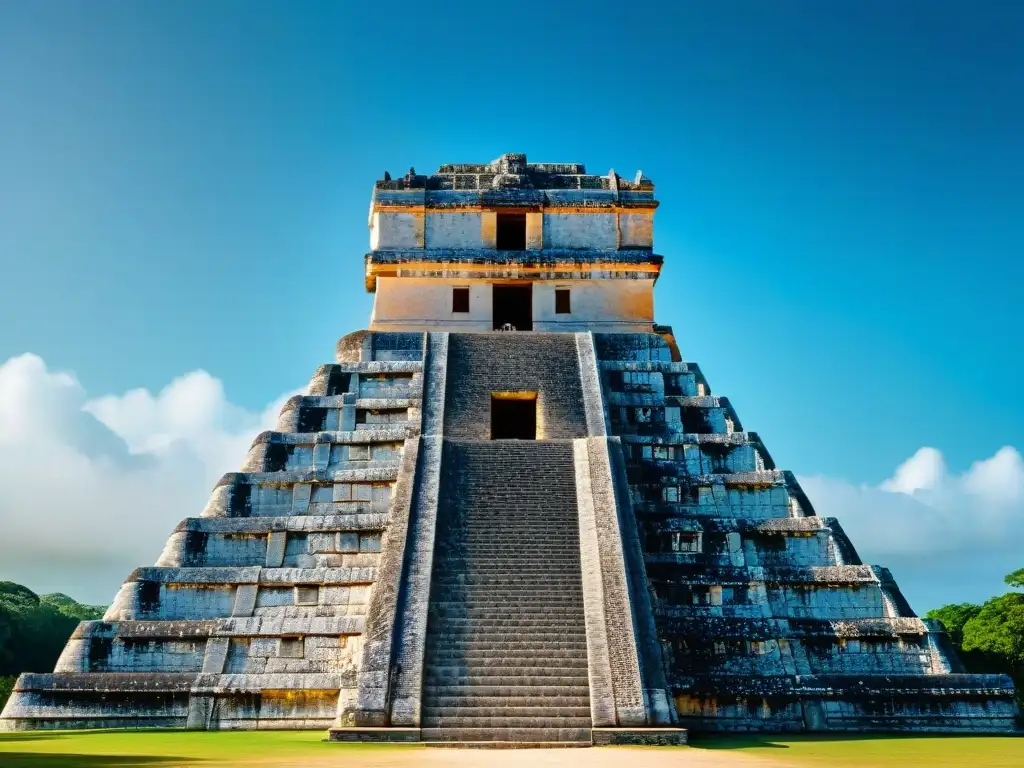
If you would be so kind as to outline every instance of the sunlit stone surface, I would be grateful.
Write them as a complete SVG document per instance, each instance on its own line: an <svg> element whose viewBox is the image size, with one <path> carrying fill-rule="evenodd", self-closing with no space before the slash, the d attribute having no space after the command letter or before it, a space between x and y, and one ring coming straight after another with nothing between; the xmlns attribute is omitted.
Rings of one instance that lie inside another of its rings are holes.
<svg viewBox="0 0 1024 768"><path fill-rule="evenodd" d="M644 177L596 176L575 164L528 164L523 155L505 155L489 165L447 165L431 176L384 177L374 188L364 280L376 297L370 329L342 337L333 362L317 369L305 394L286 403L275 430L258 436L241 471L224 476L201 513L178 524L156 565L132 572L102 621L81 623L52 674L23 674L0 722L7 729L175 726L200 729L329 728L333 739L601 743L680 743L687 728L721 730L860 731L1008 731L1014 727L1013 687L1006 677L965 674L941 629L916 617L886 569L863 564L836 519L818 518L791 473L778 470L757 433L745 431L727 398L713 395L699 367L682 361L671 329L654 323L653 288L663 262L653 251L654 185Z"/></svg>

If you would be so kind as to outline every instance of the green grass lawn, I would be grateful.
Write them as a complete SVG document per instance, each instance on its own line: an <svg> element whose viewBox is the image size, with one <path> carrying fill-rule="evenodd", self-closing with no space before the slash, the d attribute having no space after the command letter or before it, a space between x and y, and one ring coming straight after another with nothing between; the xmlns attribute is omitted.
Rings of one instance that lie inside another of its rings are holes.
<svg viewBox="0 0 1024 768"><path fill-rule="evenodd" d="M486 754L473 750L460 755L444 750L423 752L417 745L335 744L324 742L324 731L286 732L192 732L166 730L0 733L0 768L177 768L184 765L205 768L268 768L272 766L318 766L339 765L357 768L451 764L470 766L487 765ZM775 760L781 765L824 768L1024 768L1024 737L891 737L693 736L690 748L646 748L629 755L629 748L614 748L596 753L589 750L568 750L557 764L588 766L654 767L685 768L689 755L700 750L726 768L734 755L762 758L766 768ZM501 765L536 765L529 750L501 756Z"/></svg>
<svg viewBox="0 0 1024 768"><path fill-rule="evenodd" d="M115 766L131 767L158 766L174 767L188 765L219 766L256 766L283 762L300 764L304 759L314 763L345 753L351 755L355 752L406 749L410 747L381 745L338 745L324 742L326 731L204 732L164 730L158 731L111 731L0 733L0 767L5 768L57 768Z"/></svg>
<svg viewBox="0 0 1024 768"><path fill-rule="evenodd" d="M690 739L693 748L713 750L737 750L743 753L808 767L827 766L834 768L1009 768L1024 768L1024 737L896 736L875 735L842 737L834 736L759 736L697 736Z"/></svg>

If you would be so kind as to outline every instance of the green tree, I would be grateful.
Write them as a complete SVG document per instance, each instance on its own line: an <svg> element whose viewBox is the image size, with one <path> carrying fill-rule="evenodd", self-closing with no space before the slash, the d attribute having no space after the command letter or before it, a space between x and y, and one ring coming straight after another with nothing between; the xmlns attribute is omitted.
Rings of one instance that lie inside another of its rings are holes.
<svg viewBox="0 0 1024 768"><path fill-rule="evenodd" d="M1005 583L1013 587L1024 587L1024 568L1013 571L1004 578Z"/></svg>
<svg viewBox="0 0 1024 768"><path fill-rule="evenodd" d="M1024 593L1010 592L1001 596L992 598L980 606L969 604L952 604L929 612L925 618L938 619L945 626L967 670L976 673L1004 673L1010 675L1016 683L1018 698L1024 705ZM1024 587L1024 569L1019 569L1005 576L1005 582L1012 587Z"/></svg>
<svg viewBox="0 0 1024 768"><path fill-rule="evenodd" d="M39 603L49 605L63 615L83 621L96 620L101 619L106 610L105 607L80 604L72 598L62 593L51 593L39 597Z"/></svg>
<svg viewBox="0 0 1024 768"><path fill-rule="evenodd" d="M1024 669L1024 593L1008 593L985 602L978 613L965 624L963 630L963 647L965 651L978 651L1004 660L1006 671L1019 679Z"/></svg>
<svg viewBox="0 0 1024 768"><path fill-rule="evenodd" d="M928 612L924 618L939 620L945 628L955 646L959 649L963 643L963 631L964 625L981 611L981 606L968 603L946 605Z"/></svg>
<svg viewBox="0 0 1024 768"><path fill-rule="evenodd" d="M16 680L16 676L4 676L0 678L0 711L2 709L13 690L14 685Z"/></svg>
<svg viewBox="0 0 1024 768"><path fill-rule="evenodd" d="M40 597L24 586L11 582L0 582L0 676L16 675L21 672L47 672L52 670L67 640L80 620L101 618L102 609L81 605L65 595L57 594Z"/></svg>

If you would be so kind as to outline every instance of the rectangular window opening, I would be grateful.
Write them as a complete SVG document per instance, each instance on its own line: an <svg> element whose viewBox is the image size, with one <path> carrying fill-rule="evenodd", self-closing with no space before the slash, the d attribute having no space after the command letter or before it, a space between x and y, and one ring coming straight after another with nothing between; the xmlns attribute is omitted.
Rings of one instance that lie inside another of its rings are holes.
<svg viewBox="0 0 1024 768"><path fill-rule="evenodd" d="M309 586L304 585L295 587L295 605L315 605L319 603L319 586Z"/></svg>
<svg viewBox="0 0 1024 768"><path fill-rule="evenodd" d="M510 250L521 251L526 250L526 213L512 214L498 214L497 216L496 237L496 249L501 250Z"/></svg>
<svg viewBox="0 0 1024 768"><path fill-rule="evenodd" d="M453 313L468 313L470 309L469 287L455 287L452 294L453 302Z"/></svg>
<svg viewBox="0 0 1024 768"><path fill-rule="evenodd" d="M493 393L491 399L491 440L513 439L522 440L536 440L537 408L536 393Z"/></svg>
<svg viewBox="0 0 1024 768"><path fill-rule="evenodd" d="M571 314L570 295L570 290L567 288L556 288L555 293L555 314Z"/></svg>

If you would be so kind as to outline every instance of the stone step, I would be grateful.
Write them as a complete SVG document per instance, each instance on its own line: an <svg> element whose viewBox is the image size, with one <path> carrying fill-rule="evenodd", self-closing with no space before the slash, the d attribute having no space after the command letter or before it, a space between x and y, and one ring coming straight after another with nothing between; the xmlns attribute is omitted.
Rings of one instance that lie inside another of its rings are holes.
<svg viewBox="0 0 1024 768"><path fill-rule="evenodd" d="M583 624L583 599L533 599L498 593L485 598L474 596L467 599L448 599L450 596L444 596L432 603L428 610L432 618L457 617L464 618L468 615L484 618L492 614L496 617L519 617L530 618L540 621L560 621L564 623Z"/></svg>
<svg viewBox="0 0 1024 768"><path fill-rule="evenodd" d="M578 568L567 568L562 571L553 570L524 572L520 567L509 567L500 571L494 562L488 562L455 571L449 571L436 574L437 579L431 583L442 587L457 586L477 587L481 589L506 587L524 589L555 591L565 589L580 589L582 585Z"/></svg>
<svg viewBox="0 0 1024 768"><path fill-rule="evenodd" d="M550 611L560 615L570 615L581 611L583 606L582 596L576 597L569 595L559 600L557 596L543 597L532 597L498 593L486 597L473 595L463 599L458 596L445 595L432 602L430 607L431 615L454 615L460 611L468 611L491 610L506 613L510 615L532 614L536 615Z"/></svg>
<svg viewBox="0 0 1024 768"><path fill-rule="evenodd" d="M492 684L455 685L450 682L437 684L433 683L426 683L423 689L425 698L460 697L496 697L506 700L527 699L540 701L568 697L581 697L589 699L589 683L585 684L577 681L573 684L563 684L555 685L545 680L544 684L536 685Z"/></svg>
<svg viewBox="0 0 1024 768"><path fill-rule="evenodd" d="M538 568L547 568L554 571L563 568L579 567L579 553L566 551L545 556L525 555L503 552L486 553L480 552L476 553L458 550L450 552L438 552L437 555L444 560L440 564L442 571L451 570L452 566L473 563L479 564L492 561L498 564L504 563L510 566L525 565Z"/></svg>
<svg viewBox="0 0 1024 768"><path fill-rule="evenodd" d="M468 665L445 663L433 663L425 664L424 668L431 676L451 675L455 677L474 675L493 675L539 677L558 677L581 676L586 677L588 668L586 663L563 663L567 660L559 660L552 664L506 664L504 659L489 659L486 664L476 663Z"/></svg>
<svg viewBox="0 0 1024 768"><path fill-rule="evenodd" d="M559 501L552 499L550 509L544 510L532 506L493 504L492 500L479 498L472 501L476 506L469 511L447 519L448 524L442 532L442 538L457 538L466 534L478 532L488 534L498 531L520 529L527 529L534 532L549 532L555 537L554 541L564 541L572 538L579 531L579 518L575 506L575 498L572 502L573 509L568 511L558 510ZM519 540L507 540L510 546L521 544ZM537 539L535 534L530 538Z"/></svg>
<svg viewBox="0 0 1024 768"><path fill-rule="evenodd" d="M507 554L469 553L460 552L449 554L437 554L445 562L439 566L441 574L458 574L465 573L467 569L488 565L509 570L514 575L521 568L529 568L531 572L547 572L554 576L574 574L579 575L580 563L577 555L575 559L567 553L545 557L512 556Z"/></svg>
<svg viewBox="0 0 1024 768"><path fill-rule="evenodd" d="M468 582L452 578L440 579L434 583L432 595L440 590L457 590L461 592L476 592L486 594L496 590L513 592L519 594L534 594L548 596L571 595L582 595L582 585L577 579L553 574L547 577L536 577L529 580L517 580L512 572L502 575L486 574L485 578L480 578L473 568L460 574L475 580Z"/></svg>
<svg viewBox="0 0 1024 768"><path fill-rule="evenodd" d="M558 675L559 670L535 670L527 668L510 668L495 674L490 674L475 672L471 674L454 673L452 668L441 668L437 670L430 668L424 668L424 683L433 686L443 685L454 687L489 686L493 687L518 686L589 686L589 678L586 673ZM552 674L542 674L548 671Z"/></svg>
<svg viewBox="0 0 1024 768"><path fill-rule="evenodd" d="M467 638L463 635L432 638L436 643L427 647L436 650L444 650L455 653L473 653L506 655L517 654L533 654L537 647L534 641L510 640L505 632L490 640L483 640ZM562 637L545 639L543 647L546 653L588 654L585 634L576 639L566 639Z"/></svg>
<svg viewBox="0 0 1024 768"><path fill-rule="evenodd" d="M496 585L515 585L527 588L532 587L542 588L547 587L557 587L565 585L581 586L581 580L579 572L574 572L569 569L564 574L554 573L543 575L522 574L517 568L505 574L481 574L475 571L441 572L436 573L432 580L432 584L474 586L484 588Z"/></svg>
<svg viewBox="0 0 1024 768"><path fill-rule="evenodd" d="M528 586L497 583L493 585L466 585L462 584L436 585L432 597L439 600L450 599L459 599L463 597L486 597L494 595L501 595L520 600L530 597L534 597L545 602L557 599L564 600L574 604L583 600L583 589L578 585L567 586L563 589L535 589Z"/></svg>
<svg viewBox="0 0 1024 768"><path fill-rule="evenodd" d="M438 629L450 621L457 624L461 621L474 620L490 626L551 627L583 626L584 622L577 615L582 613L582 604L575 610L564 610L565 606L543 605L512 607L493 606L479 607L468 606L464 604L432 605L429 610L431 619L438 620ZM542 608L544 613L536 613Z"/></svg>
<svg viewBox="0 0 1024 768"><path fill-rule="evenodd" d="M568 556L552 556L548 558L518 557L497 554L491 555L485 554L467 555L459 553L450 555L437 555L444 558L444 565L438 566L440 575L465 575L474 573L483 566L488 566L493 570L506 570L510 576L520 575L521 569L525 569L523 576L537 579L547 574L553 577L566 577L573 575L580 577L580 560L573 560Z"/></svg>
<svg viewBox="0 0 1024 768"><path fill-rule="evenodd" d="M492 525L485 526L480 526L481 530L477 531L470 525L465 526L456 534L450 534L437 540L437 546L448 547L457 546L472 551L497 551L513 553L521 552L530 555L534 553L559 553L567 551L579 552L578 536L573 532L565 532L565 525L549 526L546 531L534 526L527 527L535 533L526 540L521 539L509 540L507 535L510 531L504 526Z"/></svg>
<svg viewBox="0 0 1024 768"><path fill-rule="evenodd" d="M578 524L575 515L572 520L552 520L549 516L532 515L516 509L514 520L508 517L509 512L503 511L500 515L488 516L479 516L461 521L457 529L444 531L436 542L440 547L456 544L486 545L509 549L533 547L550 550L566 549L579 551ZM524 538L510 538L519 534Z"/></svg>
<svg viewBox="0 0 1024 768"><path fill-rule="evenodd" d="M591 728L547 728L475 727L423 727L421 731L421 740L427 742L491 742L498 743L515 742L540 744L545 742L572 743L588 746L591 742Z"/></svg>
<svg viewBox="0 0 1024 768"><path fill-rule="evenodd" d="M429 637L451 637L455 639L467 639L465 635L477 635L474 639L483 641L496 639L492 636L504 634L506 640L512 635L521 642L541 642L548 640L568 639L581 641L586 639L585 625L581 622L559 622L555 620L543 624L520 622L515 616L504 618L488 618L457 616L440 617L435 615L430 616L431 627ZM540 619L533 619L534 622L540 622Z"/></svg>
<svg viewBox="0 0 1024 768"><path fill-rule="evenodd" d="M447 631L443 634L428 635L427 648L462 650L469 649L492 650L498 654L512 651L535 650L540 642L545 649L571 649L586 654L587 648L585 631L575 631L567 635L564 631L558 630L542 633L532 633L527 637L517 637L510 640L510 633L506 630L493 631L476 628L470 628L465 630Z"/></svg>
<svg viewBox="0 0 1024 768"><path fill-rule="evenodd" d="M456 707L465 709L490 708L530 708L534 709L565 708L585 709L588 715L590 711L590 701L588 696L551 696L539 697L531 694L524 696L506 696L464 695L434 696L431 701L431 707L446 708Z"/></svg>
<svg viewBox="0 0 1024 768"><path fill-rule="evenodd" d="M518 600L497 594L492 601L484 602L456 600L432 603L428 610L431 617L443 618L448 617L490 619L513 618L524 622L523 626L551 624L584 624L583 607L583 600Z"/></svg>
<svg viewBox="0 0 1024 768"><path fill-rule="evenodd" d="M564 586L575 587L581 586L578 567L556 571L552 569L545 570L524 566L522 568L501 566L493 562L463 566L457 571L444 572L437 574L438 579L437 583L442 586L465 584L484 587L493 585L498 587L506 585L527 588L560 588Z"/></svg>
<svg viewBox="0 0 1024 768"><path fill-rule="evenodd" d="M421 721L421 727L487 728L588 728L592 725L589 713L585 716L577 717L547 716L525 716L511 717L502 715L496 716L450 716L444 717L423 715Z"/></svg>
<svg viewBox="0 0 1024 768"><path fill-rule="evenodd" d="M564 638L576 640L585 638L585 626L584 622L534 619L529 624L514 617L508 618L506 613L506 618L485 619L477 617L471 618L463 616L431 616L429 635L462 635L476 633L487 635L487 639L511 639L510 634L515 635L515 639L526 641L527 635L531 638L543 638L553 635L552 639Z"/></svg>
<svg viewBox="0 0 1024 768"><path fill-rule="evenodd" d="M443 644L431 644L426 648L425 661L442 664L449 662L454 664L479 663L496 658L502 660L523 660L530 661L543 659L545 663L569 663L578 660L585 665L588 661L586 648L563 649L556 647L548 647L547 644L533 645L528 649L509 652L488 648L477 649L468 651L464 648L454 647Z"/></svg>
<svg viewBox="0 0 1024 768"><path fill-rule="evenodd" d="M589 703L581 706L568 706L559 704L539 705L509 705L506 700L491 706L480 704L473 706L435 704L423 708L422 715L425 721L431 718L439 721L443 718L461 717L512 718L530 717L563 718L583 718L590 719L590 710Z"/></svg>
<svg viewBox="0 0 1024 768"><path fill-rule="evenodd" d="M504 640L526 642L534 637L540 637L564 635L567 640L579 640L585 636L585 622L577 619L572 612L560 611L552 607L542 609L552 615L542 618L534 612L523 610L501 610L489 609L490 615L467 615L467 611L459 611L454 608L443 611L431 609L429 615L428 636L448 634L463 635L468 632L477 631L492 635L504 634ZM499 637L487 639L503 639Z"/></svg>
<svg viewBox="0 0 1024 768"><path fill-rule="evenodd" d="M593 742L584 740L552 742L548 741L510 741L496 740L462 741L457 740L443 741L431 741L422 741L424 747L431 749L484 749L488 750L509 749L521 750L526 749L547 749L588 748L594 746Z"/></svg>
<svg viewBox="0 0 1024 768"><path fill-rule="evenodd" d="M480 673L495 669L502 669L501 673L529 669L539 672L549 670L563 674L568 674L570 670L586 670L588 666L587 658L561 658L539 655L534 659L494 657L476 657L460 660L450 657L437 657L425 660L425 667L433 671L451 669L458 670L464 674L469 670Z"/></svg>
<svg viewBox="0 0 1024 768"><path fill-rule="evenodd" d="M496 617L485 617L475 616L430 614L429 635L440 634L450 634L461 635L474 631L494 635L504 632L504 639L525 641L530 637L541 637L550 635L563 636L567 639L578 640L585 636L585 623L570 616L564 618L557 616L551 619L517 616L504 612Z"/></svg>
<svg viewBox="0 0 1024 768"><path fill-rule="evenodd" d="M526 521L521 526L500 528L498 524L491 522L479 524L480 530L476 531L469 527L462 529L457 536L453 535L444 536L436 540L436 551L490 551L519 554L524 557L532 557L536 553L556 555L580 553L578 536L540 529L531 521Z"/></svg>
<svg viewBox="0 0 1024 768"><path fill-rule="evenodd" d="M514 534L509 533L501 536L496 536L494 544L489 546L469 546L464 542L440 543L435 551L446 558L453 557L501 557L509 560L547 562L578 562L580 555L578 544L570 541L556 548L543 549L537 544L524 542L525 546L520 550L510 549L500 542Z"/></svg>
<svg viewBox="0 0 1024 768"><path fill-rule="evenodd" d="M445 622L449 619L499 620L504 619L521 622L523 627L557 625L565 626L578 625L583 626L585 622L583 615L583 601L523 601L517 602L513 599L505 599L498 594L493 602L461 601L448 601L432 604L428 610L431 621Z"/></svg>
<svg viewBox="0 0 1024 768"><path fill-rule="evenodd" d="M496 590L513 592L521 594L554 595L582 595L582 584L577 580L565 577L525 580L518 580L510 574L502 577L470 582L452 578L440 579L433 584L435 590L455 590L460 592L488 594ZM472 578L474 574L469 572L462 575Z"/></svg>
<svg viewBox="0 0 1024 768"><path fill-rule="evenodd" d="M439 568L436 574L442 582L464 578L491 580L511 579L515 581L564 583L580 579L580 563L571 563L561 564L553 562L544 563L539 561L517 560L504 561L496 557L482 557L475 561L465 561L452 558L443 568Z"/></svg>
<svg viewBox="0 0 1024 768"><path fill-rule="evenodd" d="M482 663L498 658L503 661L513 660L532 660L549 662L582 660L583 664L587 664L587 652L585 647L568 649L550 648L543 646L539 648L531 644L530 647L515 651L506 650L499 652L492 648L470 650L440 646L428 646L425 657L428 662L441 661L448 659L471 661Z"/></svg>
<svg viewBox="0 0 1024 768"><path fill-rule="evenodd" d="M437 541L438 548L460 548L470 552L492 552L521 553L527 556L533 556L537 554L560 554L570 552L579 552L578 536L560 535L552 531L547 532L536 531L537 535L531 536L529 541L518 539L512 544L508 538L509 531L497 530L490 526L490 533L479 533L463 530L463 535L443 538Z"/></svg>
<svg viewBox="0 0 1024 768"><path fill-rule="evenodd" d="M437 539L437 543L462 542L474 545L498 545L506 549L522 549L528 545L550 550L574 544L578 550L578 516L574 511L571 517L556 518L544 513L533 514L523 510L515 510L512 514L506 509L495 515L472 515L455 522L455 526L446 528ZM508 532L525 532L526 539L507 539Z"/></svg>

